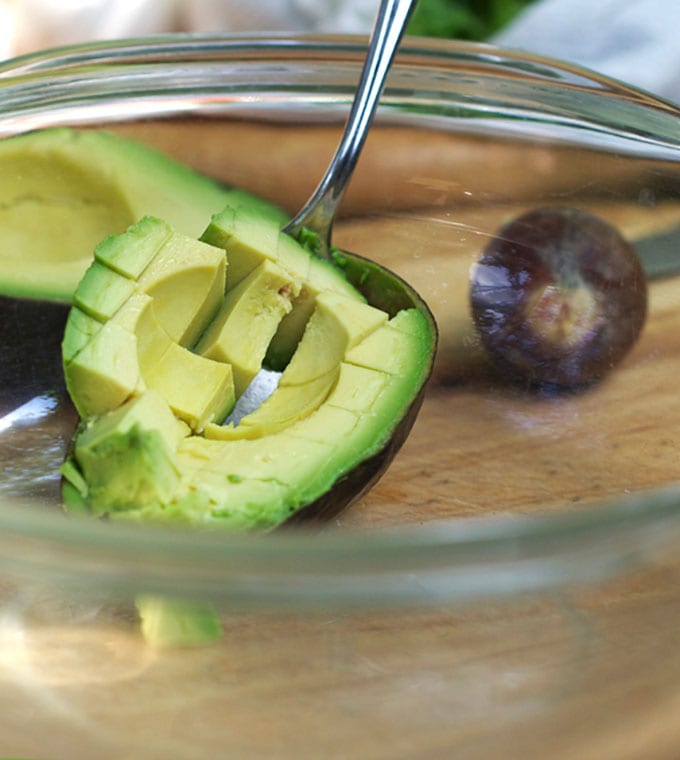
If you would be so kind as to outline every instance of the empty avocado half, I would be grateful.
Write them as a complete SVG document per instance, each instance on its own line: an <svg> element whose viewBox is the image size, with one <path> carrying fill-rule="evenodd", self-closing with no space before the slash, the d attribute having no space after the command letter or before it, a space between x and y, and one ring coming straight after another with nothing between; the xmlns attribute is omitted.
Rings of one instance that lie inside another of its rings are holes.
<svg viewBox="0 0 680 760"><path fill-rule="evenodd" d="M239 189L228 189L153 149L106 131L53 128L0 140L0 295L69 302L78 283L89 265L94 247L107 234L120 233L146 214L169 220L179 232L195 237L201 234L209 217L229 203L256 208L261 215L271 214L282 223L285 218L278 209Z"/></svg>
<svg viewBox="0 0 680 760"><path fill-rule="evenodd" d="M370 262L339 258L345 269L318 259L280 229L279 219L231 204L215 215L199 240L184 235L157 217L146 216L120 235L107 237L96 248L94 260L77 288L65 331L62 350L67 387L82 420L63 468L64 500L69 509L126 520L163 522L211 528L272 528L309 508L338 509L347 505L374 481L404 439L403 426L414 418L432 363L436 339L434 323L422 309L387 301L384 309L369 304L356 285L376 283ZM234 424L228 414L264 366L281 372L275 389L265 401Z"/></svg>

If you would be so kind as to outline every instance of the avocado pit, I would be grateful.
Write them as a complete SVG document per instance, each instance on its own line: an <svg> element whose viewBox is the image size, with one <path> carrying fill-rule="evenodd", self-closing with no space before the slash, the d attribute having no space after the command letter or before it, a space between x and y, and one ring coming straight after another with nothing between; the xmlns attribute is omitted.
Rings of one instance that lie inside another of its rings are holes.
<svg viewBox="0 0 680 760"><path fill-rule="evenodd" d="M587 212L574 208L546 207L528 212L503 226L490 242L472 271L470 295L472 315L479 336L492 362L503 375L537 385L545 384L566 387L582 386L599 380L621 361L638 339L647 316L647 282L636 252L612 225Z"/></svg>

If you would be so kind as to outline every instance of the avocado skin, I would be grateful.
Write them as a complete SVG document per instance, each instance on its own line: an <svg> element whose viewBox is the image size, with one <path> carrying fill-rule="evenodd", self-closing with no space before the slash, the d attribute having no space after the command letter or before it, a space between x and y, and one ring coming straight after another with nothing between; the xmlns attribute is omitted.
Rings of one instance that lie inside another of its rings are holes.
<svg viewBox="0 0 680 760"><path fill-rule="evenodd" d="M290 526L315 523L322 524L335 517L369 492L386 471L406 440L422 406L425 394L425 385L412 401L404 415L396 426L384 447L374 455L363 460L348 473L337 480L330 490L293 513L278 529L285 529Z"/></svg>

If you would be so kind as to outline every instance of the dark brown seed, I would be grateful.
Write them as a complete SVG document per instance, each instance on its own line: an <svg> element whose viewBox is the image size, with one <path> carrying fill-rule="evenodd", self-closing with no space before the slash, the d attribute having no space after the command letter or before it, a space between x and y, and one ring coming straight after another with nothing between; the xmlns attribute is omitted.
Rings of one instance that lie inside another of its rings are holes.
<svg viewBox="0 0 680 760"><path fill-rule="evenodd" d="M647 283L639 261L632 247L611 224L587 212L573 208L547 208L530 211L504 226L491 241L473 269L471 283L471 306L473 318L481 340L493 361L501 371L534 384L572 386L590 383L599 379L621 360L638 338L645 320L647 307Z"/></svg>

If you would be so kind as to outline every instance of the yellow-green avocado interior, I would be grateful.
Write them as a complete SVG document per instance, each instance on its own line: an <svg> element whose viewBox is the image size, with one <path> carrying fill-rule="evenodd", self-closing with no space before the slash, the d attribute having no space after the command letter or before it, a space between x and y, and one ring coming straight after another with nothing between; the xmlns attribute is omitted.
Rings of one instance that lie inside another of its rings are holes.
<svg viewBox="0 0 680 760"><path fill-rule="evenodd" d="M121 232L147 214L169 220L177 231L193 237L200 236L210 216L229 204L248 205L262 215L270 214L283 224L286 217L280 210L241 189L227 188L156 150L108 131L58 127L28 133L0 140L0 293L15 296L70 302L75 289L90 263L93 249L105 235ZM25 265L28 256L32 265Z"/></svg>
<svg viewBox="0 0 680 760"><path fill-rule="evenodd" d="M316 258L279 229L279 220L244 207L228 206L215 216L199 240L183 235L158 218L146 216L122 234L105 238L95 249L95 259L77 288L65 332L62 350L67 387L82 420L63 470L65 503L73 509L129 520L152 520L210 527L273 527L321 495L359 463L381 449L422 385L432 349L431 327L417 309L406 309L392 316L370 305L333 265ZM223 424L236 401L271 355L282 370L276 390L257 408L237 423Z"/></svg>

